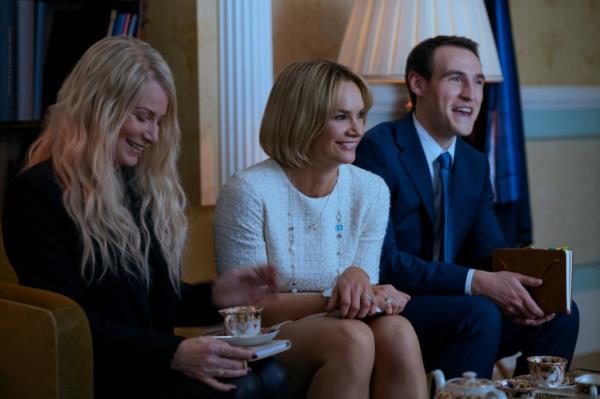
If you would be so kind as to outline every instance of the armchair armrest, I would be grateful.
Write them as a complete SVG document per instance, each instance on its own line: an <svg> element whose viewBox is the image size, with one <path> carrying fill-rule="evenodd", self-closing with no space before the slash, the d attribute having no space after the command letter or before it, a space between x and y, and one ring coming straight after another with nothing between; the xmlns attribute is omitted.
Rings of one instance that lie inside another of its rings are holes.
<svg viewBox="0 0 600 399"><path fill-rule="evenodd" d="M86 315L76 302L62 295L48 291L0 282L0 354L0 397L11 398L93 398L93 359L91 333Z"/></svg>

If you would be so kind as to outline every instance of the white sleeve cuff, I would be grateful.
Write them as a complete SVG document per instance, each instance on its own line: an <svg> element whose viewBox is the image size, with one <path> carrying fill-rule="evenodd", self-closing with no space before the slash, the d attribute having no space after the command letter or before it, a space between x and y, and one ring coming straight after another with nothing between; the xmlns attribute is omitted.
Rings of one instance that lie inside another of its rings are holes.
<svg viewBox="0 0 600 399"><path fill-rule="evenodd" d="M475 270L476 269L469 269L465 282L465 284L464 291L466 295L472 295L471 293L471 289L472 281Z"/></svg>

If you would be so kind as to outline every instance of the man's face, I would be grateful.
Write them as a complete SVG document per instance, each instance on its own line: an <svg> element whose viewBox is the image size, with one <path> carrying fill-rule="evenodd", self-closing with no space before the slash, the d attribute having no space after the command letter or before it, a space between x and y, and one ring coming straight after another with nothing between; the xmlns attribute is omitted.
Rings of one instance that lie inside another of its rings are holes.
<svg viewBox="0 0 600 399"><path fill-rule="evenodd" d="M417 96L416 117L424 127L442 147L447 148L453 136L467 136L471 133L482 103L484 79L480 61L472 52L464 48L448 45L437 48L434 53L432 65L432 75L429 82L413 71L409 75L409 82L413 91Z"/></svg>

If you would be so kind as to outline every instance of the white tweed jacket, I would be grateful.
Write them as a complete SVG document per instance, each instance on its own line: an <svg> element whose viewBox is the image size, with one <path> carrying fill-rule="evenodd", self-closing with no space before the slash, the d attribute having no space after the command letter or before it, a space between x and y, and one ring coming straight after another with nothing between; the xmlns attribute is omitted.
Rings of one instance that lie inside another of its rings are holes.
<svg viewBox="0 0 600 399"><path fill-rule="evenodd" d="M216 206L214 226L217 268L220 273L232 268L249 267L270 264L277 266L283 291L290 291L294 279L298 291L320 291L334 285L338 275L351 265L358 266L365 270L373 283L378 283L380 255L389 215L389 191L384 181L378 176L352 165L341 165L336 186L328 196L317 198L307 197L292 185L284 171L275 160L268 159L232 176L223 187ZM294 228L291 238L289 228ZM340 222L336 217L339 210Z"/></svg>

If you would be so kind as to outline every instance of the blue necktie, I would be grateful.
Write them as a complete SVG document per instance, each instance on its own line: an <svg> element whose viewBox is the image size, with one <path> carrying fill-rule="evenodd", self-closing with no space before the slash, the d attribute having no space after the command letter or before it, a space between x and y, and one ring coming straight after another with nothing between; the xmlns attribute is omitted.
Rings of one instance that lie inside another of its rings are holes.
<svg viewBox="0 0 600 399"><path fill-rule="evenodd" d="M452 160L450 155L448 152L444 152L438 157L439 167L439 174L442 191L442 198L443 204L440 209L443 209L443 242L441 259L446 262L453 262L453 243L452 230L451 211L449 190L450 172L451 164Z"/></svg>

